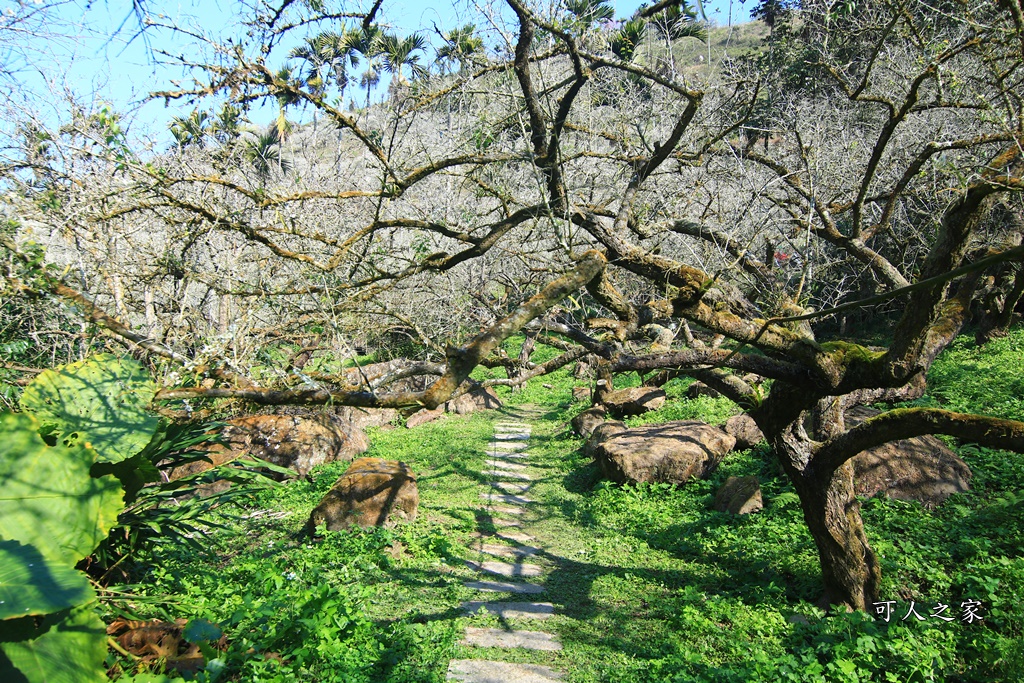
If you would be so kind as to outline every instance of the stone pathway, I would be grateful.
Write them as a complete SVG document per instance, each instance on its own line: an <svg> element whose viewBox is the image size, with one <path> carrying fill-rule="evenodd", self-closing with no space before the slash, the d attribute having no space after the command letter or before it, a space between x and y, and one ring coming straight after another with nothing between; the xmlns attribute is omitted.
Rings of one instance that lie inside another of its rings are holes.
<svg viewBox="0 0 1024 683"><path fill-rule="evenodd" d="M494 533L477 533L479 560L466 562L481 575L479 580L467 582L464 586L483 592L510 594L520 601L470 601L462 605L464 612L474 614L482 610L504 619L547 619L555 612L551 603L522 601L523 597L544 593L543 585L522 580L542 576L544 568L528 561L543 550L536 539L518 530L521 525L516 518L526 512L526 507L536 503L529 495L532 477L526 463L530 456L526 451L531 433L529 425L522 422L496 422L494 436L488 447L485 475L491 479L486 492L480 494L495 529ZM548 683L562 680L562 673L546 666L479 659L451 660L447 680L469 683ZM482 628L468 627L461 645L472 647L556 651L562 649L556 635L537 630L519 630L508 628Z"/></svg>

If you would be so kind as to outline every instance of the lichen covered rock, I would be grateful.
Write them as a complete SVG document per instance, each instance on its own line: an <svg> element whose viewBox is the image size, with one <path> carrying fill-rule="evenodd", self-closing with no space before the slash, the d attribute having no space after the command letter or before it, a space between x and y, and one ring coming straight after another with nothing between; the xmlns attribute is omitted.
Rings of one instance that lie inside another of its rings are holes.
<svg viewBox="0 0 1024 683"><path fill-rule="evenodd" d="M321 525L332 531L342 530L354 524L365 527L391 525L399 521L410 521L415 518L418 505L418 492L415 475L405 463L377 458L357 458L310 513L309 526L312 530Z"/></svg>
<svg viewBox="0 0 1024 683"><path fill-rule="evenodd" d="M717 427L695 421L677 421L654 425L649 425L608 433L603 425L596 430L588 443L598 464L606 478L620 483L683 483L692 477L706 478L735 444L735 439Z"/></svg>
<svg viewBox="0 0 1024 683"><path fill-rule="evenodd" d="M665 391L659 388L643 387L633 387L609 392L602 397L601 401L607 408L609 413L617 417L635 416L658 409L664 404L666 397Z"/></svg>
<svg viewBox="0 0 1024 683"><path fill-rule="evenodd" d="M293 469L298 475L304 475L318 465L338 461L347 461L368 449L369 443L364 433L349 422L331 413L300 415L296 414L282 415L278 414L245 416L228 420L221 434L224 445L211 445L206 452L212 462L196 461L172 470L170 478L175 479L209 469L248 454L279 466Z"/></svg>
<svg viewBox="0 0 1024 683"><path fill-rule="evenodd" d="M753 476L737 477L731 476L722 485L716 495L713 506L716 511L740 515L749 514L763 509L763 501L758 479Z"/></svg>
<svg viewBox="0 0 1024 683"><path fill-rule="evenodd" d="M852 459L856 494L871 497L883 492L892 498L917 501L928 507L934 507L945 501L950 495L967 491L972 475L969 466L935 436L922 436L890 442L861 452ZM864 407L855 407L846 412L847 429L880 412Z"/></svg>

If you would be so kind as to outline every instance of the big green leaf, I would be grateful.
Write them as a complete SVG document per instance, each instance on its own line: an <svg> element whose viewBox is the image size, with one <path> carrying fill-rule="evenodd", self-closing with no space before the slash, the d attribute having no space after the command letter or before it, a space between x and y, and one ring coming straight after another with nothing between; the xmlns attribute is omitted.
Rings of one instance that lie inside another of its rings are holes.
<svg viewBox="0 0 1024 683"><path fill-rule="evenodd" d="M150 442L160 420L145 409L155 394L155 386L144 367L130 359L122 359L110 354L98 354L87 359L40 373L26 388L21 399L21 407L39 419L45 432L51 432L69 444L80 441L90 444L99 454L99 462L112 463L127 459L142 450Z"/></svg>
<svg viewBox="0 0 1024 683"><path fill-rule="evenodd" d="M13 541L0 541L0 619L49 614L92 600L96 597L86 576L77 570L47 561L36 548Z"/></svg>
<svg viewBox="0 0 1024 683"><path fill-rule="evenodd" d="M96 452L80 441L68 447L59 442L49 447L38 434L38 422L26 414L0 414L0 432L5 436L0 443L0 539L16 540L36 547L46 559L63 566L72 566L91 553L109 532L123 508L119 482L112 477L91 478L90 468L97 458Z"/></svg>
<svg viewBox="0 0 1024 683"><path fill-rule="evenodd" d="M103 666L107 648L106 643L105 625L95 613L95 603L89 603L74 609L46 617L38 630L41 634L31 640L0 643L0 680L7 681L26 680L30 683L100 683L107 680Z"/></svg>

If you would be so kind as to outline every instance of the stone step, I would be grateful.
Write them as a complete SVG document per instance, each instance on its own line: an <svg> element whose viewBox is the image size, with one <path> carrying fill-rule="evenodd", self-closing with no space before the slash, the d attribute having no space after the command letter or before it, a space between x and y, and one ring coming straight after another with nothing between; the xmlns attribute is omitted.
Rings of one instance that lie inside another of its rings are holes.
<svg viewBox="0 0 1024 683"><path fill-rule="evenodd" d="M467 561L467 566L474 570L512 578L525 577L530 578L538 576L543 573L543 568L537 565L516 563L510 563L490 561L479 562Z"/></svg>
<svg viewBox="0 0 1024 683"><path fill-rule="evenodd" d="M528 471L526 466L507 459L493 459L485 461L485 466L511 472L520 472L524 473Z"/></svg>
<svg viewBox="0 0 1024 683"><path fill-rule="evenodd" d="M563 680L562 675L549 667L538 665L501 662L482 660L451 660L446 680L468 683L550 683Z"/></svg>
<svg viewBox="0 0 1024 683"><path fill-rule="evenodd" d="M507 452L517 452L525 450L529 444L519 441L492 441L489 445L489 449Z"/></svg>
<svg viewBox="0 0 1024 683"><path fill-rule="evenodd" d="M492 469L481 473L485 476L497 478L503 478L521 481L531 481L532 477L528 474L514 471Z"/></svg>
<svg viewBox="0 0 1024 683"><path fill-rule="evenodd" d="M485 628L467 627L462 644L483 647L518 648L533 650L554 651L561 650L562 647L556 636L544 632L517 630L508 630L497 628Z"/></svg>
<svg viewBox="0 0 1024 683"><path fill-rule="evenodd" d="M484 509L492 513L508 514L513 515L518 515L525 514L526 510L524 508L505 506L492 506L484 508Z"/></svg>
<svg viewBox="0 0 1024 683"><path fill-rule="evenodd" d="M484 539L496 539L510 540L516 542L520 542L524 543L534 541L534 537L513 531L499 531L493 534L487 534L480 532L475 533L473 537Z"/></svg>
<svg viewBox="0 0 1024 683"><path fill-rule="evenodd" d="M533 546L513 546L494 544L483 544L475 548L481 552L492 556L509 557L523 557L535 554L541 552L541 549Z"/></svg>
<svg viewBox="0 0 1024 683"><path fill-rule="evenodd" d="M484 454L490 457L502 459L510 461L521 461L530 457L529 454L522 451L501 451L487 450Z"/></svg>
<svg viewBox="0 0 1024 683"><path fill-rule="evenodd" d="M481 610L504 619L546 619L554 614L554 606L550 603L524 602L497 602L472 601L463 603L462 609L471 614L476 614Z"/></svg>
<svg viewBox="0 0 1024 683"><path fill-rule="evenodd" d="M506 421L492 423L495 428L508 427L512 428L529 429L531 428L529 424L524 422Z"/></svg>
<svg viewBox="0 0 1024 683"><path fill-rule="evenodd" d="M497 441L522 441L529 440L531 434L527 433L495 433L492 438Z"/></svg>
<svg viewBox="0 0 1024 683"><path fill-rule="evenodd" d="M481 493L480 498L496 502L507 503L517 505L522 505L531 504L535 502L534 500L522 496L492 493Z"/></svg>
<svg viewBox="0 0 1024 683"><path fill-rule="evenodd" d="M518 594L538 594L544 591L543 586L529 583L518 583L486 580L478 581L466 582L464 586L471 589L490 592L504 592Z"/></svg>
<svg viewBox="0 0 1024 683"><path fill-rule="evenodd" d="M518 520L508 520L500 518L491 517L489 521L496 527L508 528L510 527L517 528L521 528L522 522Z"/></svg>
<svg viewBox="0 0 1024 683"><path fill-rule="evenodd" d="M497 450L507 452L517 452L525 450L528 446L528 444L522 441L490 441L488 448L492 450Z"/></svg>
<svg viewBox="0 0 1024 683"><path fill-rule="evenodd" d="M491 519L479 522L479 527L485 527L489 524L498 529L498 533L504 533L507 529L515 534L515 530L521 530L522 524L517 520L508 520L492 517Z"/></svg>
<svg viewBox="0 0 1024 683"><path fill-rule="evenodd" d="M507 482L490 482L490 485L495 489L507 494L513 494L515 495L528 493L533 484L526 484L526 485Z"/></svg>

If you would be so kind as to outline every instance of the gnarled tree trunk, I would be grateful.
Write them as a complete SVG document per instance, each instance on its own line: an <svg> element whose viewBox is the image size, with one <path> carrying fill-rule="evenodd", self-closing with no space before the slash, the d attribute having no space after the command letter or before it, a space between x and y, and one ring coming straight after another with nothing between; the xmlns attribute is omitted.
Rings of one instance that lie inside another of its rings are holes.
<svg viewBox="0 0 1024 683"><path fill-rule="evenodd" d="M866 537L860 511L860 504L854 493L853 467L849 460L826 481L820 480L812 470L793 478L794 487L800 497L806 523L817 548L820 560L825 591L823 603L845 605L863 611L877 600L881 576L877 559Z"/></svg>
<svg viewBox="0 0 1024 683"><path fill-rule="evenodd" d="M836 604L863 611L877 600L881 575L876 556L867 540L854 487L854 474L852 462L848 460L836 469L815 467L814 459L820 446L804 430L804 412L801 416L786 427L771 441L778 460L793 484L800 499L805 521L818 551L825 592L821 601L823 605ZM842 430L841 415L831 415L839 418L839 423L827 425L826 432ZM832 411L820 410L817 419L829 416Z"/></svg>

